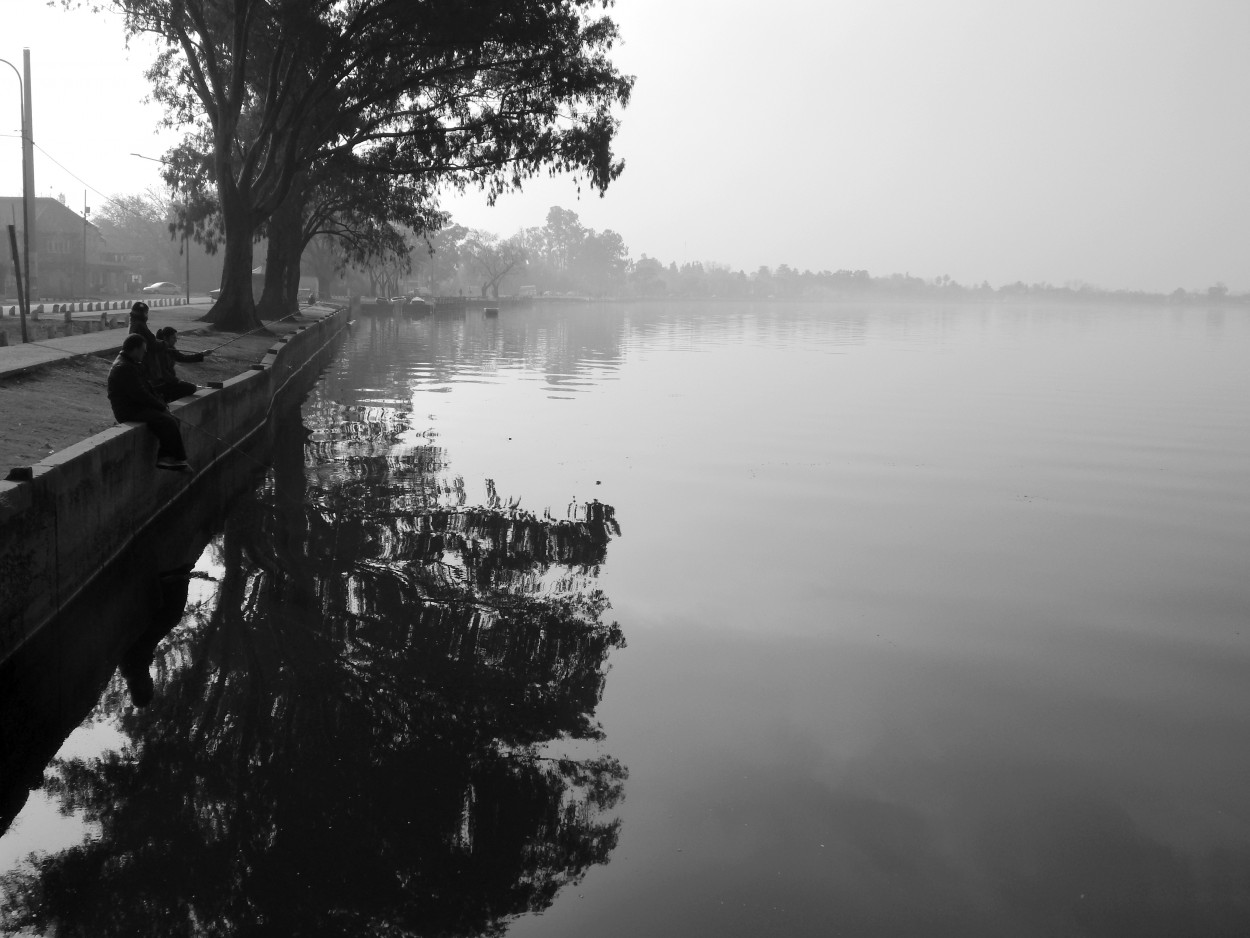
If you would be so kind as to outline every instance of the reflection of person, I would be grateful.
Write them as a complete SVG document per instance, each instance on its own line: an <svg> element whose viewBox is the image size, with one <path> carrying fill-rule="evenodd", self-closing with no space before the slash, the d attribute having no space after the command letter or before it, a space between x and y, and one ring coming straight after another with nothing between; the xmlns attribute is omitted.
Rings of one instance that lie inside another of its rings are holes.
<svg viewBox="0 0 1250 938"><path fill-rule="evenodd" d="M174 327L170 326L157 330L155 336L157 341L156 350L160 376L160 382L155 388L167 402L194 394L197 389L197 385L178 379L174 362L193 363L202 362L211 350L195 353L182 352L176 348L178 333Z"/></svg>
<svg viewBox="0 0 1250 938"><path fill-rule="evenodd" d="M133 333L127 336L108 376L108 397L115 417L119 422L141 421L156 435L158 442L157 467L179 471L190 471L177 421L169 413L166 403L153 388L143 364L146 352L146 344L142 335Z"/></svg>
<svg viewBox="0 0 1250 938"><path fill-rule="evenodd" d="M161 572L159 576L160 592L160 603L146 629L126 651L120 664L120 673L128 685L133 705L144 708L151 702L154 691L150 668L157 645L181 619L187 603L191 565L187 565Z"/></svg>

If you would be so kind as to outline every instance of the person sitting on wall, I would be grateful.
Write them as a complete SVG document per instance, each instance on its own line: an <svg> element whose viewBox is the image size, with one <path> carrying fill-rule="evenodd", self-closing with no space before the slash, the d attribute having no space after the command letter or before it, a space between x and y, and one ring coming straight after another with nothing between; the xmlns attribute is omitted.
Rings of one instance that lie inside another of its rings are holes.
<svg viewBox="0 0 1250 938"><path fill-rule="evenodd" d="M152 387L158 390L163 379L160 367L158 341L148 325L149 305L142 301L137 301L131 306L128 332L132 335L138 335L143 338L146 351L143 360L143 369Z"/></svg>
<svg viewBox="0 0 1250 938"><path fill-rule="evenodd" d="M194 394L197 389L197 385L178 379L175 368L175 362L192 363L203 362L206 356L211 354L212 349L194 353L183 352L176 348L178 333L174 327L168 326L160 329L155 333L157 359L159 364L160 382L154 388L167 402Z"/></svg>
<svg viewBox="0 0 1250 938"><path fill-rule="evenodd" d="M175 471L190 472L190 467L186 459L185 448L177 422L169 412L166 403L153 388L143 363L146 353L146 343L142 335L133 333L126 336L120 353L112 365L107 382L109 401L116 420L120 422L141 421L156 435L158 442L157 467Z"/></svg>

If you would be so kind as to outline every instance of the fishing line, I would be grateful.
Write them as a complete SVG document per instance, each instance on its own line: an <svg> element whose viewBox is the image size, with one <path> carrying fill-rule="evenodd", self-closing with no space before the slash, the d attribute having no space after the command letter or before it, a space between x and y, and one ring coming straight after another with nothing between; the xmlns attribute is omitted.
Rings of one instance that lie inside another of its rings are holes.
<svg viewBox="0 0 1250 938"><path fill-rule="evenodd" d="M206 354L230 344L256 332L265 331L271 326L302 314L298 311L249 331L238 335L231 339L193 354ZM35 346L42 347L65 354L71 354L66 349L50 345L45 342L30 340L7 347L18 348L25 346ZM88 335L93 333L83 332L75 335ZM68 336L69 339L75 336Z"/></svg>
<svg viewBox="0 0 1250 938"><path fill-rule="evenodd" d="M230 450L243 456L267 472L272 468L269 464L263 462L245 451L237 444L231 443L195 424L189 422L178 416L171 411L166 412L183 426L193 429L209 437Z"/></svg>
<svg viewBox="0 0 1250 938"><path fill-rule="evenodd" d="M301 315L301 311L297 310L296 312L276 320L274 320L257 328L238 335L227 341L211 347L204 351L212 351L221 348L253 333L266 330L272 325L282 322L295 316Z"/></svg>
<svg viewBox="0 0 1250 938"><path fill-rule="evenodd" d="M237 444L233 444L195 424L190 423L172 412L167 412L181 425L195 430L209 437L236 454L240 455L264 471L267 477L273 468L271 464L263 462L244 450ZM292 498L278 492L275 486L271 494L287 502L289 506L297 508L302 512L309 506L306 502L297 502Z"/></svg>

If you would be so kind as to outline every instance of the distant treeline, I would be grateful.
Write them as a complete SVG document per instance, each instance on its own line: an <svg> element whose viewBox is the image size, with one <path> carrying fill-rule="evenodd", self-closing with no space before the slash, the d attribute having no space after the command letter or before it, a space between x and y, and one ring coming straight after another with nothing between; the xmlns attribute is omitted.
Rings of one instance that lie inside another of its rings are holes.
<svg viewBox="0 0 1250 938"><path fill-rule="evenodd" d="M750 273L717 262L667 263L644 254L635 261L621 236L610 230L600 232L584 227L575 213L555 206L549 211L546 226L524 229L504 241L499 241L479 259L482 232L456 258L464 262L463 273L477 265L482 288L489 279L492 292L517 293L522 285L532 286L537 292L608 298L741 298L795 300L848 298L919 299L958 302L1119 302L1127 304L1222 304L1250 305L1250 294L1232 295L1223 283L1196 292L1179 288L1169 294L1134 290L1110 290L1086 284L1057 285L1018 281L996 287L984 280L978 285L964 285L945 275L930 279L899 273L874 277L866 270L800 271L785 264L773 268L762 266ZM506 246L517 260L502 278L494 279L485 274L491 258Z"/></svg>
<svg viewBox="0 0 1250 938"><path fill-rule="evenodd" d="M734 272L724 265L695 263L663 265L659 260L643 256L630 271L630 289L638 296L765 298L773 299L886 298L921 298L961 302L1044 301L1067 302L1122 302L1128 304L1229 304L1250 305L1250 294L1232 295L1222 282L1199 292L1179 288L1169 294L1132 290L1109 290L1086 284L1057 286L1047 283L1025 284L1022 280L995 288L986 281L974 286L962 284L945 275L929 280L903 273L872 277L867 270L800 271L783 264L774 269L764 266L749 274L741 270Z"/></svg>

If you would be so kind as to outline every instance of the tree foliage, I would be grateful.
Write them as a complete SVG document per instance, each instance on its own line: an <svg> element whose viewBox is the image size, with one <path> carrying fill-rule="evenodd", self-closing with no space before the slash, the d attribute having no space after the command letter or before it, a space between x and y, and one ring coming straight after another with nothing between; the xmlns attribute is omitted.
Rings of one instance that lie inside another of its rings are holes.
<svg viewBox="0 0 1250 938"><path fill-rule="evenodd" d="M155 34L165 45L148 74L172 124L188 128L190 138L209 144L201 167L217 194L226 258L221 299L208 318L222 328L255 325L250 289L251 248L254 235L288 197L294 183L321 160L343 153L377 153L374 170L417 181L430 188L480 186L490 199L544 170L582 173L592 187L603 191L624 167L610 149L618 125L613 109L627 103L633 80L619 73L608 56L618 36L615 24L593 0L382 0L274 2L267 0L118 0L130 31Z"/></svg>

